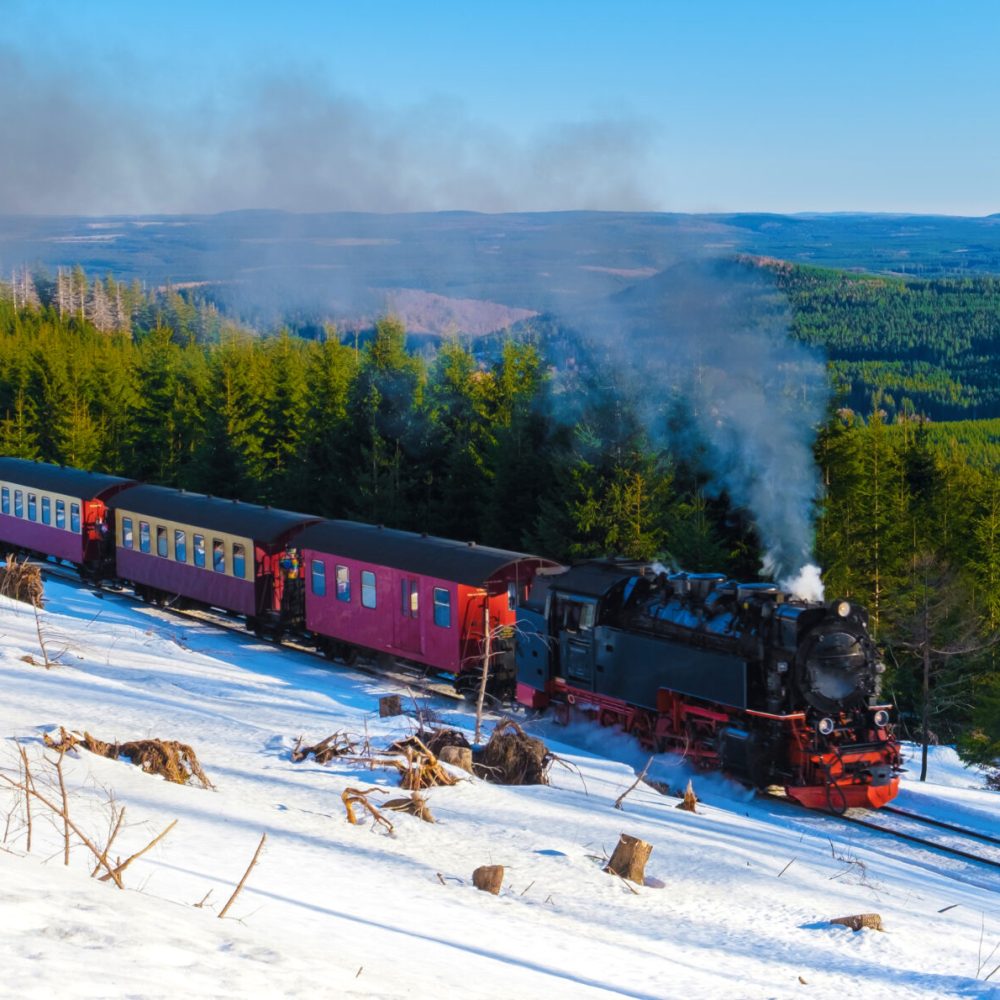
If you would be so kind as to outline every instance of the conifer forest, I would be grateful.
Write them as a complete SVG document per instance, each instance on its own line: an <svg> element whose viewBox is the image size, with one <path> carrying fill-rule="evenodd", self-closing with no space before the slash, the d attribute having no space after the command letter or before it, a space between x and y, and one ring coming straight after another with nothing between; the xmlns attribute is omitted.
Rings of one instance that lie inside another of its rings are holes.
<svg viewBox="0 0 1000 1000"><path fill-rule="evenodd" d="M22 271L0 286L0 454L49 461L227 497L527 551L564 561L603 555L659 560L667 565L752 579L760 572L762 550L750 518L710 483L696 455L653 440L624 397L586 390L596 374L580 364L568 372L549 350L566 333L545 317L475 341L455 337L421 345L391 315L380 318L364 336L343 336L333 327L252 331L195 295L87 277L80 268L49 278ZM829 597L845 596L865 604L887 665L885 690L916 739L925 710L938 740L957 741L965 758L989 764L1000 756L1000 500L1000 279L986 277L919 282L766 262L762 266L789 300L792 337L824 351L833 392L813 449L821 487L815 510L815 550Z"/></svg>

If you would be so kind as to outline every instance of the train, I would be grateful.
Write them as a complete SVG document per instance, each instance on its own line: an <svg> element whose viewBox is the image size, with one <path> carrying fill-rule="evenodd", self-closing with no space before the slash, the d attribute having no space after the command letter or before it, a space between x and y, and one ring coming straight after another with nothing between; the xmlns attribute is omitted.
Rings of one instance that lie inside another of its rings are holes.
<svg viewBox="0 0 1000 1000"><path fill-rule="evenodd" d="M209 606L243 618L248 629L265 638L294 634L331 657L401 660L450 677L462 694L485 688L496 700L513 697L527 709L578 712L624 729L654 750L676 749L700 766L720 768L759 789L777 786L807 808L835 811L886 804L898 791L901 751L892 731L890 706L879 701L880 663L863 608L849 601L805 602L768 583L738 583L718 574L667 573L657 565L598 559L569 567L536 555L241 502L48 463L0 456L0 548L72 564L84 580L124 583L145 601L172 607Z"/></svg>

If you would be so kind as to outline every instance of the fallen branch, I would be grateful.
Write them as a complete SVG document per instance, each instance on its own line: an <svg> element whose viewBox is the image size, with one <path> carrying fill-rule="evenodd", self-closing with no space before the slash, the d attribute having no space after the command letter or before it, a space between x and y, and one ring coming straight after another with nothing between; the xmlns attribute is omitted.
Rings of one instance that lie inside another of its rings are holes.
<svg viewBox="0 0 1000 1000"><path fill-rule="evenodd" d="M639 783L643 781L654 759L652 755L647 761L641 772L637 776L635 780L616 800L614 804L614 808L619 809L623 808L622 804L627 795L636 788Z"/></svg>
<svg viewBox="0 0 1000 1000"><path fill-rule="evenodd" d="M143 848L129 857L126 861L117 864L114 870L108 874L101 877L99 881L106 881L110 878L120 875L132 862L146 853L169 833L178 822L174 820L158 835Z"/></svg>

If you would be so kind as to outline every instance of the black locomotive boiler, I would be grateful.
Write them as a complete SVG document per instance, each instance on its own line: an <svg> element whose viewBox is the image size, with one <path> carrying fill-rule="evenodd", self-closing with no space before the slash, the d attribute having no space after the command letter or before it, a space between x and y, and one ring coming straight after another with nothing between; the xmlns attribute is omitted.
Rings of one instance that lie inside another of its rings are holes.
<svg viewBox="0 0 1000 1000"><path fill-rule="evenodd" d="M518 700L532 708L575 706L597 716L601 723L620 726L654 749L674 749L706 767L718 767L759 788L781 784L789 796L808 807L841 811L849 807L885 805L898 791L900 752L889 723L889 706L879 703L880 674L884 668L868 632L867 611L847 600L826 603L800 600L769 583L740 584L716 574L666 574L636 563L590 562L559 572L542 571L518 613L517 646Z"/></svg>

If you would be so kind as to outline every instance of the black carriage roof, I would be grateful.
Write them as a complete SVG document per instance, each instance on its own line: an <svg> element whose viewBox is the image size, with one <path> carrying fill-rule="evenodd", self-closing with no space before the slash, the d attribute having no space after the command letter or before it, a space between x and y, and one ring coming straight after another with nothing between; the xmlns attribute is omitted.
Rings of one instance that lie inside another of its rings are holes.
<svg viewBox="0 0 1000 1000"><path fill-rule="evenodd" d="M591 597L602 597L620 583L633 577L642 575L647 564L632 562L593 561L578 564L571 567L563 573L546 577L549 589Z"/></svg>
<svg viewBox="0 0 1000 1000"><path fill-rule="evenodd" d="M315 516L179 490L166 487L140 484L124 490L114 499L114 507L130 512L247 538L263 543L276 543L291 530L318 521Z"/></svg>
<svg viewBox="0 0 1000 1000"><path fill-rule="evenodd" d="M549 561L527 554L343 520L327 520L307 527L296 539L296 545L329 554L443 579L472 586L481 585L506 566L526 560L549 565Z"/></svg>
<svg viewBox="0 0 1000 1000"><path fill-rule="evenodd" d="M100 498L107 490L136 482L130 479L24 459L2 457L0 461L0 480L11 483L37 489L41 491L86 499Z"/></svg>

